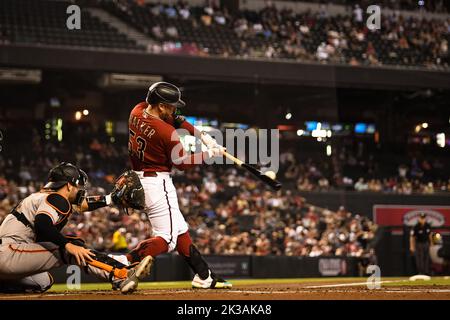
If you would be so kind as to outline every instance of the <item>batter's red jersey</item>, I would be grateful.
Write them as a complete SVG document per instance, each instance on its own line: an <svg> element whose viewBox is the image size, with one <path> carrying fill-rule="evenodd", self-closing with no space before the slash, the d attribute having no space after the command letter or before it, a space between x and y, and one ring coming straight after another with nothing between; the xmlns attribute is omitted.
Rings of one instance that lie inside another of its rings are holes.
<svg viewBox="0 0 450 320"><path fill-rule="evenodd" d="M134 107L130 114L129 121L129 141L128 146L132 169L136 171L155 172L170 172L173 165L181 171L196 164L202 163L204 159L208 157L207 153L203 152L187 155L182 147L175 129L172 125L158 118L151 115L144 111L148 105L146 102L141 102ZM196 134L196 129L185 120L180 127L186 130L192 135ZM179 151L176 155L177 159L172 159L172 151L176 146ZM183 161L179 165L177 160ZM177 161L176 165L173 161Z"/></svg>

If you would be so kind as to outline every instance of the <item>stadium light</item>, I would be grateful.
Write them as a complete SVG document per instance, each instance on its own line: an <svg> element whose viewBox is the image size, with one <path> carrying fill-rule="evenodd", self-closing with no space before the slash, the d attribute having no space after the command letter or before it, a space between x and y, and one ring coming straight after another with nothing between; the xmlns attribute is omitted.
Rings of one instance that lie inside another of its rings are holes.
<svg viewBox="0 0 450 320"><path fill-rule="evenodd" d="M82 115L83 114L79 111L75 112L75 118L77 121L81 119Z"/></svg>
<svg viewBox="0 0 450 320"><path fill-rule="evenodd" d="M446 138L445 133L440 133L436 134L436 142L439 147L444 148L446 143Z"/></svg>
<svg viewBox="0 0 450 320"><path fill-rule="evenodd" d="M84 109L83 111L83 115L86 116L90 115L89 114L89 110L88 109Z"/></svg>
<svg viewBox="0 0 450 320"><path fill-rule="evenodd" d="M424 124L423 122L421 126L423 126L421 127L425 129L428 128L428 123L424 122Z"/></svg>
<svg viewBox="0 0 450 320"><path fill-rule="evenodd" d="M60 143L63 139L63 130L62 132L63 120L60 118L58 118L56 122L55 128L57 136L57 139Z"/></svg>

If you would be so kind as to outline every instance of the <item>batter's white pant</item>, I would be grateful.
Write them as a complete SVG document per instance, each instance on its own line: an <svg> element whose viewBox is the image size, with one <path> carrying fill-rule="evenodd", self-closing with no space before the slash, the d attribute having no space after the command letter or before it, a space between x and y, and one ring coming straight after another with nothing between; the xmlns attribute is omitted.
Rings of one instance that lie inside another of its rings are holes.
<svg viewBox="0 0 450 320"><path fill-rule="evenodd" d="M176 190L169 172L158 172L156 177L144 177L143 172L135 171L139 176L145 192L146 212L152 226L153 233L153 237L161 237L167 242L169 252L173 251L176 247L178 236L188 231L188 226L179 208L178 200Z"/></svg>

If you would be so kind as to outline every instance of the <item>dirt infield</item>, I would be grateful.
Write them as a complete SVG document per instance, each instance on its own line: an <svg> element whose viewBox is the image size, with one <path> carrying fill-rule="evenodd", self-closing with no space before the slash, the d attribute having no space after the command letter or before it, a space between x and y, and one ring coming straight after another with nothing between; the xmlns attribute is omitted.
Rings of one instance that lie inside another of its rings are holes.
<svg viewBox="0 0 450 320"><path fill-rule="evenodd" d="M52 292L41 294L18 294L0 295L0 300L20 299L25 300L420 300L450 300L450 285L403 285L383 286L379 289L370 290L365 286L360 284L354 285L350 283L322 283L300 283L278 283L258 285L240 285L228 290L169 289L142 289L130 295L125 295L108 290L103 290Z"/></svg>

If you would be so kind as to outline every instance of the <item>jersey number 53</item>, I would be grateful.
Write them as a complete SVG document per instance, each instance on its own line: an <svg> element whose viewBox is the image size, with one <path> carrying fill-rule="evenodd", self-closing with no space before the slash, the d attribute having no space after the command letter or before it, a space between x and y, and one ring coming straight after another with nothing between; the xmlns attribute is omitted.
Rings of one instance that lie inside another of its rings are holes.
<svg viewBox="0 0 450 320"><path fill-rule="evenodd" d="M130 135L128 144L129 154L136 153L139 159L143 162L144 162L144 153L146 146L147 143L145 139L139 136L136 136L136 133L130 129L129 132ZM137 142L137 146L135 150L134 151L133 145L133 141L131 140L135 140Z"/></svg>

